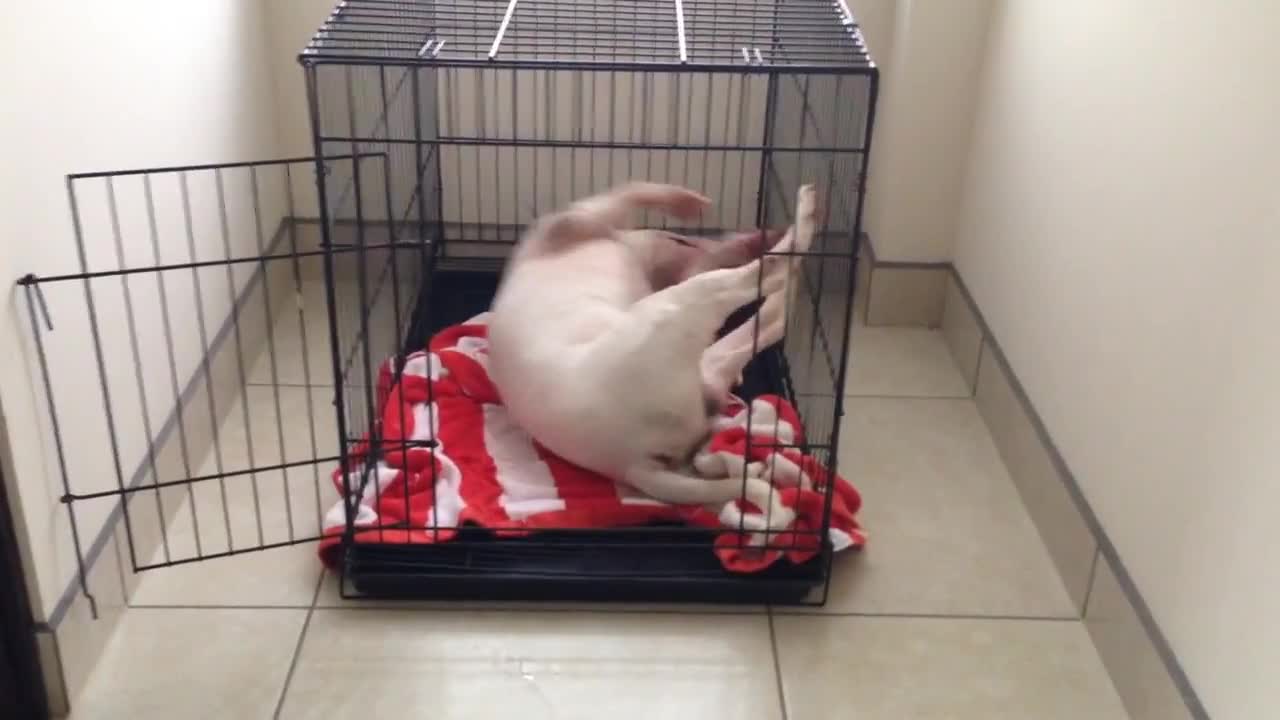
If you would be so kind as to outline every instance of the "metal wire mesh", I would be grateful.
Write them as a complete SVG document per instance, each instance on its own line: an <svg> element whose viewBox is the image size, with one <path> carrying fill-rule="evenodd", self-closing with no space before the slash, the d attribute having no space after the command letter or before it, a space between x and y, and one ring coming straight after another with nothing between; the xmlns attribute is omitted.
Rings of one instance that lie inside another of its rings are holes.
<svg viewBox="0 0 1280 720"><path fill-rule="evenodd" d="M630 0L349 0L339 3L304 51L304 58L313 61L474 65L484 63L625 68L640 65L674 65L685 69L721 67L744 69L782 68L832 71L870 68L871 62L857 24L843 0L672 0L657 2Z"/></svg>
<svg viewBox="0 0 1280 720"><path fill-rule="evenodd" d="M310 80L314 138L320 154L375 152L419 158L385 180L326 176L331 202L330 228L379 220L348 192L354 184L388 194L430 250L420 294L406 302L397 291L391 306L437 318L420 321L407 349L419 348L444 316L463 319L451 271L496 271L525 226L544 213L634 178L679 184L714 198L715 206L695 227L672 228L658 215L641 217L641 225L709 235L732 230L790 224L796 188L810 182L821 188L821 223L814 245L803 257L798 301L789 307L786 337L777 349L782 366L779 386L803 416L804 443L773 441L773 447L803 450L834 471L851 314L853 277L877 76L857 27L843 3L808 1L685 0L668 3L588 2L545 0L470 3L354 1L340 4L301 56ZM561 536L497 545L492 538L467 536L423 555L382 547L364 558L382 571L470 572L520 558L542 567L567 548L579 555L632 544L625 529L599 537L589 528L561 528ZM343 377L347 452L409 453L410 447L379 435L373 366L367 361ZM647 547L704 550L713 531L643 528ZM335 339L343 357L366 352L367 321L339 328ZM719 567L649 564L648 576L722 577ZM380 493L369 460L353 494ZM793 545L799 533L785 530L766 542ZM379 521L378 530L403 530L402 521ZM368 446L354 436L368 430Z"/></svg>
<svg viewBox="0 0 1280 720"><path fill-rule="evenodd" d="M308 336L309 319L326 314L325 294L314 292L324 251L308 240L313 223L298 216L297 184L314 182L315 159L299 159L77 174L67 180L80 267L77 273L22 278L50 422L53 456L79 546L77 511L90 527L112 528L111 518L121 518L129 561L136 571L314 540L321 535L326 464L338 461L326 398L311 391L333 378L332 367L310 351L319 338ZM333 156L330 165L382 162L384 158ZM92 376L67 370L87 363L96 369Z"/></svg>

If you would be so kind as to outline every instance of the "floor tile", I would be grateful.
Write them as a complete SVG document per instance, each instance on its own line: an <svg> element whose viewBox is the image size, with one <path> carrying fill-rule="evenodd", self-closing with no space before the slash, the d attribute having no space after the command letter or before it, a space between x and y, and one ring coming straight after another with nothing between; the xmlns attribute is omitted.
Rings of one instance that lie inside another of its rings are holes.
<svg viewBox="0 0 1280 720"><path fill-rule="evenodd" d="M174 493L167 493L162 506L166 516L172 516L169 544L171 558L225 551L235 548L287 542L317 535L321 516L335 500L329 474L336 465L336 424L329 388L248 386L245 396L236 400L219 429L218 444L202 461L194 462L184 476L200 478ZM136 515L147 503L134 502ZM293 467L267 469L288 462Z"/></svg>
<svg viewBox="0 0 1280 720"><path fill-rule="evenodd" d="M60 698L63 707L86 687L94 668L104 660L113 635L121 630L124 618L128 615L126 590L122 582L122 571L129 571L128 559L118 552L114 537L108 539L96 561L87 570L87 584L93 594L93 603L82 593L75 593L53 632L56 637L57 672L62 672L61 683L63 692ZM0 717L6 716L1 703Z"/></svg>
<svg viewBox="0 0 1280 720"><path fill-rule="evenodd" d="M158 565L318 537L322 514L336 500L329 479L332 461L198 481L169 494L164 509L171 520L153 554L142 561ZM143 571L131 602L135 605L310 606L321 571L312 542ZM201 476L313 459L335 443L334 419L327 388L249 386L228 412L219 432L220 455L212 452L192 472ZM154 504L133 502L133 513L152 511ZM254 439L251 455L248 439ZM245 408L250 422L246 428Z"/></svg>
<svg viewBox="0 0 1280 720"><path fill-rule="evenodd" d="M845 395L929 397L961 397L970 395L969 387L954 361L941 331L925 328L855 326L850 345L849 367Z"/></svg>
<svg viewBox="0 0 1280 720"><path fill-rule="evenodd" d="M878 720L1124 720L1127 716L1084 628L1076 621L1033 621L934 619L778 617L774 620L788 720L824 720L836 717Z"/></svg>
<svg viewBox="0 0 1280 720"><path fill-rule="evenodd" d="M218 461L227 471L261 467L283 463L293 463L336 456L338 442L336 413L333 404L333 390L328 387L265 386L249 385L229 409L220 428L219 441L222 457L210 456L209 461L215 469Z"/></svg>
<svg viewBox="0 0 1280 720"><path fill-rule="evenodd" d="M321 571L313 542L247 553L144 571L131 602L131 606L306 607L312 603ZM152 562L161 562L163 557L155 557Z"/></svg>
<svg viewBox="0 0 1280 720"><path fill-rule="evenodd" d="M167 540L174 559L194 554L206 555L247 548L288 544L320 536L321 516L335 500L332 486L324 473L329 467L314 465L283 470L263 471L196 483L191 486L181 504L174 512Z"/></svg>
<svg viewBox="0 0 1280 720"><path fill-rule="evenodd" d="M865 499L860 518L870 535L865 551L836 557L828 612L1058 617L1075 616L1075 610L971 400L854 398L848 402L841 430L841 473L858 487Z"/></svg>
<svg viewBox="0 0 1280 720"><path fill-rule="evenodd" d="M270 344L265 343L248 371L248 383L259 385L274 384L332 386L334 378L331 350L331 334L324 283L308 282L297 293L290 284L285 296L272 302L275 319ZM387 358L400 351L402 339L395 330L396 321L407 327L410 310L403 309L398 319L392 305L396 293L389 279L384 279L379 293L372 280L364 290L371 296L369 302L362 302L361 287L351 282L335 284L335 304L342 362L348 375L363 381L363 354L356 351L358 338L368 338L370 372L375 380L377 367ZM408 282L398 289L407 309L413 290Z"/></svg>
<svg viewBox="0 0 1280 720"><path fill-rule="evenodd" d="M660 717L714 719L781 718L767 619L763 617L606 614L315 610L282 711L282 718L403 717L427 715L452 719L518 717L523 720L599 718L603 712L613 719Z"/></svg>
<svg viewBox="0 0 1280 720"><path fill-rule="evenodd" d="M278 701L307 612L302 610L165 609L130 609L80 696L72 699L72 720L90 720L103 718L210 720L270 718Z"/></svg>
<svg viewBox="0 0 1280 720"><path fill-rule="evenodd" d="M942 267L897 267L881 264L873 269L868 292L867 322L872 325L883 326L935 326L939 323L943 308L947 271Z"/></svg>

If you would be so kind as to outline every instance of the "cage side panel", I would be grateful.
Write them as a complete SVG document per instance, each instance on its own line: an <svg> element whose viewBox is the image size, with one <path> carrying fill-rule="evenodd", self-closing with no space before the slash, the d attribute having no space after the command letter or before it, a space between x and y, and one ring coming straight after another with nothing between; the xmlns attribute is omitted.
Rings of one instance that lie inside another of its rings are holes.
<svg viewBox="0 0 1280 720"><path fill-rule="evenodd" d="M444 213L452 231L462 235L472 253L484 253L483 245L514 240L515 231L535 217L631 179L683 184L713 197L716 205L702 223L710 227L745 227L753 225L766 80L758 76L607 71L574 71L444 68L439 89L444 145L441 157L445 174ZM667 220L656 215L638 219L640 224L664 226Z"/></svg>
<svg viewBox="0 0 1280 720"><path fill-rule="evenodd" d="M847 361L843 349L844 332L852 319L850 287L854 280L858 190L865 157L864 139L870 87L867 77L854 75L815 75L784 73L775 76L775 106L771 145L802 148L797 152L771 152L766 161L764 213L770 224L788 222L794 213L796 187L812 183L818 188L819 226L811 252L803 258L797 303L789 309L785 352L794 388L806 425L806 433L812 443L834 445L833 429L840 374Z"/></svg>
<svg viewBox="0 0 1280 720"><path fill-rule="evenodd" d="M502 257L522 227L539 215L628 180L644 179L684 184L715 198L716 205L701 222L704 227L735 228L755 225L767 80L760 75L686 74L622 71L569 71L442 67L426 69L433 81L433 112L423 91L416 125L406 127L393 121L384 128L367 108L382 102L375 91L353 89L387 80L393 119L396 115L393 71L385 68L318 66L322 103L321 134L329 149L369 148L371 143L393 155L418 141L426 142L440 179L439 209L450 255ZM398 197L418 183L406 173L394 169L390 182L395 215L414 201ZM349 219L355 209L335 183L330 197ZM361 216L368 222L380 221L386 210L361 208ZM637 219L642 225L666 225L666 220L656 215Z"/></svg>
<svg viewBox="0 0 1280 720"><path fill-rule="evenodd" d="M387 169L363 171L364 161L353 163L354 177L330 177L328 194L335 236L361 247L395 243L416 216L433 215L444 256L502 258L522 228L539 215L629 179L682 183L713 198L715 205L693 230L707 232L756 226L784 227L791 222L796 188L807 182L820 188L821 226L810 253L803 260L801 300L789 313L785 349L793 392L810 404L838 395L844 329L851 317L847 299L852 276L858 183L862 173L869 82L864 75L782 73L755 74L443 67L420 69L415 105L414 70L373 66L320 66L321 134L325 153L376 151L387 156ZM340 300L343 374L357 400L348 403L353 428L368 427L375 410L371 394L380 361L395 352L391 339L412 314L410 293L392 291L395 301L381 306L392 267L422 267L421 256L390 263L390 253L371 251L347 259L366 263L345 275L355 280ZM816 409L805 413L811 443L829 444L834 419ZM671 227L667 219L648 212L636 220L638 225ZM417 209L428 189L436 191L430 213Z"/></svg>
<svg viewBox="0 0 1280 720"><path fill-rule="evenodd" d="M348 446L356 445L365 431L377 433L377 405L374 391L384 362L400 354L425 276L425 260L439 231L439 150L435 144L435 113L430 101L435 94L436 71L429 68L321 65L315 68L319 133L339 140L321 140L320 149L324 158L358 155L357 161L327 162L326 205L335 275L331 293L336 315L339 374L342 380ZM419 136L422 143L404 141Z"/></svg>
<svg viewBox="0 0 1280 720"><path fill-rule="evenodd" d="M319 532L317 460L329 459L311 439L329 415L313 413L308 389L287 397L273 391L276 378L295 371L302 356L276 351L271 330L290 318L301 320L305 257L297 257L294 178L311 175L310 161L241 163L85 174L71 179L72 209L84 258L80 275L34 279L30 286L42 373L32 386L44 389L49 421L48 466L65 470L67 495L82 527L113 530L115 518L126 519L122 536L130 566L143 569L316 537ZM102 546L102 536L84 538L84 552Z"/></svg>
<svg viewBox="0 0 1280 720"><path fill-rule="evenodd" d="M795 190L806 181L838 199L852 187L842 164L859 149L845 142L823 110L858 101L842 97L842 79L730 74L438 67L429 96L419 81L412 142L405 141L410 129L375 118L394 114L377 96L373 121L358 94L347 91L350 76L376 72L380 83L387 70L320 67L332 75L338 96L318 125L325 154L377 149L394 163L402 147L418 156L435 156L437 224L445 259L469 256L502 257L522 227L539 214L627 179L672 181L701 190L718 203L703 221L702 230L790 224ZM349 175L331 172L332 239L366 250L350 284L334 286L349 449L363 431L379 439L378 364L396 349L377 350L400 324L398 305L377 293L388 284L368 262L380 233L393 243L398 228L394 207L418 204L423 182L392 170L368 180L365 160L356 160ZM784 387L803 415L809 449L823 465L832 459L841 357L839 327L849 316L839 304L851 281L852 267L847 231L824 212L834 203L823 197L824 215L782 346L790 382ZM387 589L403 581L420 590L436 581L458 583L458 574L517 582L535 565L554 579L610 578L610 569L583 566L582 548L611 553L575 534L552 551L548 538L532 539L524 555L490 545L492 538L467 536L420 555L396 556L388 567L378 552L351 555L354 577ZM457 304L443 271L431 279L417 306L444 309ZM672 553L706 553L712 532L669 547ZM648 573L629 570L641 583L685 582L650 568ZM351 477L357 487L371 488L376 500L382 486L368 473ZM821 581L822 571L805 568L801 585ZM665 218L637 217L638 224L662 226ZM724 573L713 562L704 581ZM395 543L421 542L400 531ZM373 206L379 201L394 209L382 211Z"/></svg>

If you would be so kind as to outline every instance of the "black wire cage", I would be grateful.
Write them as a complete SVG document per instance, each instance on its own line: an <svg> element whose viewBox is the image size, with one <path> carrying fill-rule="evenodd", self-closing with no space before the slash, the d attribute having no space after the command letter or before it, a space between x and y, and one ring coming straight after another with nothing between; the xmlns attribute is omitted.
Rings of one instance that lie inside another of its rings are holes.
<svg viewBox="0 0 1280 720"><path fill-rule="evenodd" d="M382 176L370 176L357 161L350 176L329 172L320 176L326 243L363 246L375 235L406 250L376 259L357 251L353 278L359 314L334 318L333 337L345 458L365 451L363 443L394 455L405 438L385 435L375 362L424 348L433 333L487 309L505 255L524 227L541 214L635 178L677 184L713 197L715 205L690 232L705 234L790 224L796 189L806 182L820 187L822 214L817 238L803 259L801 299L789 307L786 340L756 358L740 394L780 393L796 406L804 424L805 452L834 472L864 180L877 77L853 18L843 2L759 0L420 2L341 2L303 53L317 157L385 154ZM755 601L800 596L825 579L830 548L809 563L742 577L726 572L709 551L716 531L655 527L625 530L561 526L529 538L503 538L489 529L457 537L448 543L348 543L345 571L357 591L527 597L589 594ZM363 462L364 476L348 475L350 498L365 495L373 463ZM381 347L370 341L379 317L395 326ZM767 537L769 544L797 543L794 531ZM347 510L348 538L358 533L356 508ZM331 262L326 275L331 290L344 284ZM419 282L406 284L396 272L414 266ZM828 518L810 532L825 547ZM666 220L646 214L643 226L665 225Z"/></svg>
<svg viewBox="0 0 1280 720"><path fill-rule="evenodd" d="M797 433L760 438L747 427L746 446L799 453L815 476L834 476L853 308L854 282L878 75L845 0L346 0L339 3L302 53L315 157L76 175L69 179L80 272L23 278L77 557L101 551L102 539L79 538L76 512L122 517L130 564L137 571L320 539L341 575L343 595L527 600L548 599L824 603L832 556L833 482L818 483L819 519L805 526L748 528L741 512L737 529L653 518L634 523L470 524L441 512L444 466L455 464L439 424L439 352L424 352L438 334L488 310L507 253L534 218L630 180L668 182L699 191L715 203L691 228L646 212L639 225L704 236L791 224L800 185L817 186L819 215L812 246L801 254L783 340L757 353L736 393L745 399L779 396L798 416ZM69 340L49 349L53 318L67 318L84 357L94 358L102 422L82 421L84 393L64 391L57 366ZM799 550L813 551L748 573L731 571L717 554ZM115 471L102 481L102 455L68 451L65 426L91 427ZM272 324L297 314L291 341L273 340ZM412 465L419 474L388 485L383 473ZM326 388L295 402L281 395L293 386ZM137 438L119 428L124 414L143 419ZM236 411L219 391L229 386L244 393ZM323 313L329 337L315 337L314 314ZM414 387L425 393L416 407L403 400ZM747 306L725 326L753 321ZM221 242L197 242L205 226ZM218 431L230 416L242 427ZM82 473L100 480L77 488ZM405 432L415 420L429 432Z"/></svg>

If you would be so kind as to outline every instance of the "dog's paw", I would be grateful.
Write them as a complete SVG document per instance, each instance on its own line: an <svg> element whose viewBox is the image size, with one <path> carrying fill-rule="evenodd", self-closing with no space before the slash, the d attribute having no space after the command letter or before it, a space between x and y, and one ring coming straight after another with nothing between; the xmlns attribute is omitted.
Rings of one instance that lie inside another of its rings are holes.
<svg viewBox="0 0 1280 720"><path fill-rule="evenodd" d="M796 214L794 226L795 238L794 242L796 252L807 252L811 246L818 219L817 195L813 185L804 185L799 190L797 196Z"/></svg>
<svg viewBox="0 0 1280 720"><path fill-rule="evenodd" d="M796 217L797 221L807 220L811 221L815 218L817 210L817 199L815 185L805 185L800 187L797 194Z"/></svg>

